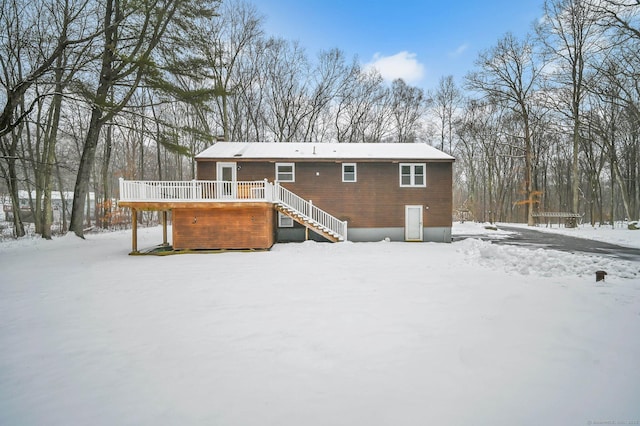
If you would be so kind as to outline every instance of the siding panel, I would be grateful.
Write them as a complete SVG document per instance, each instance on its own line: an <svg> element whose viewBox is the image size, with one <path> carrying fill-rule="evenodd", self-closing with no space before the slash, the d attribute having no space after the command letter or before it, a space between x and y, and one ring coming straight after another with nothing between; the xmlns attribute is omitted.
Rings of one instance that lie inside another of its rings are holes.
<svg viewBox="0 0 640 426"><path fill-rule="evenodd" d="M221 203L212 208L180 209L173 209L173 248L181 249L268 249L274 244L274 217L275 213L271 204L267 203L239 203L225 204Z"/></svg>

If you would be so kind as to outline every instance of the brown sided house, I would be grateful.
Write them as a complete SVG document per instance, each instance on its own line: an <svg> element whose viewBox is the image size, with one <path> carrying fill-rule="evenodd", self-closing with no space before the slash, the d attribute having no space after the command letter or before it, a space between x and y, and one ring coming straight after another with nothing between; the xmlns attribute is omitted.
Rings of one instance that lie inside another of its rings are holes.
<svg viewBox="0 0 640 426"><path fill-rule="evenodd" d="M426 144L416 143L252 143L218 142L196 156L198 180L186 182L121 181L121 205L137 210L159 210L164 212L173 211L173 249L268 248L276 242L302 241L308 238L333 241L377 241L387 238L394 241L425 241L450 242L452 219L452 166L454 158ZM134 236L134 253L138 249Z"/></svg>

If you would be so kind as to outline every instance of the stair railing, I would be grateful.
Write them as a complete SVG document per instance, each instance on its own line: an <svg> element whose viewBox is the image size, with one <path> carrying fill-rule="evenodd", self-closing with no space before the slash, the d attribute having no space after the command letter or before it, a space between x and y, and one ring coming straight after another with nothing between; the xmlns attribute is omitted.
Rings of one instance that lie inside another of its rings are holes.
<svg viewBox="0 0 640 426"><path fill-rule="evenodd" d="M331 234L335 234L341 240L347 240L347 232L348 228L347 221L343 221L333 216L327 212L315 206L311 200L307 200L301 197L289 190L283 187L277 182L273 186L274 202L280 203L282 206L291 210L309 222L315 227L319 228L323 231Z"/></svg>

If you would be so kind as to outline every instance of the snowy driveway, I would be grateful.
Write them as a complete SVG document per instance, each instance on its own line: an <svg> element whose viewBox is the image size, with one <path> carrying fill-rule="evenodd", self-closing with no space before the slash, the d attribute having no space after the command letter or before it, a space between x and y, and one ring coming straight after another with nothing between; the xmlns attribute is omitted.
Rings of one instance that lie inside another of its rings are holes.
<svg viewBox="0 0 640 426"><path fill-rule="evenodd" d="M567 252L576 253L598 254L609 257L631 261L640 261L640 249L636 248L626 247L605 242L559 234L546 232L532 228L525 228L500 225L500 230L507 231L511 234L501 234L494 236L490 234L479 237L487 241L502 245L513 245L530 248L545 248ZM478 238L478 235L467 236L463 235L458 235L454 240L461 240L467 238Z"/></svg>

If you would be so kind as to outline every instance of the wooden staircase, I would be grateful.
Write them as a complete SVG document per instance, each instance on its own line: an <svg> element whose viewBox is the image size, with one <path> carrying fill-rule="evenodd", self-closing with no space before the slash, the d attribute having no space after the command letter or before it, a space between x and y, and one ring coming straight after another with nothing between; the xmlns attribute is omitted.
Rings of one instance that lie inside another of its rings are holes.
<svg viewBox="0 0 640 426"><path fill-rule="evenodd" d="M315 206L310 200L306 200L276 183L274 186L274 195L273 199L275 209L285 215L309 229L310 229L332 242L347 241L347 222L339 219L331 215L325 211Z"/></svg>
<svg viewBox="0 0 640 426"><path fill-rule="evenodd" d="M288 216L298 223L322 236L332 242L337 242L344 241L343 237L310 218L303 215L299 212L280 203L274 204L276 210L283 214Z"/></svg>

